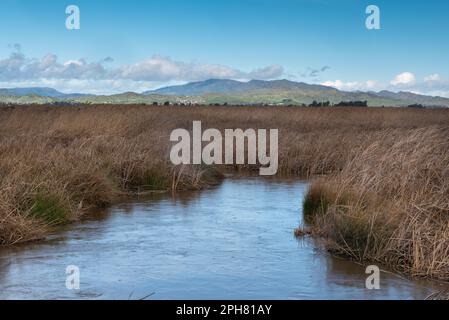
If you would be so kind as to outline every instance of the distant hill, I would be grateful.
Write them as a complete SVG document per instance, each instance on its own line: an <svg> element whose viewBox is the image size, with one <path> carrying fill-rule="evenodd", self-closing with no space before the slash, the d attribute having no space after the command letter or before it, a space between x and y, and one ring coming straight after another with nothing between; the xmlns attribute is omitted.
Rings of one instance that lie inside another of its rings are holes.
<svg viewBox="0 0 449 320"><path fill-rule="evenodd" d="M300 90L305 92L310 91L336 91L336 89L320 85L313 85L300 82L295 82L287 80L274 80L270 81L254 80L247 82L242 82L234 80L220 79L212 79L198 82L193 82L183 85L173 86L161 88L156 90L143 92L143 94L152 94L154 93L167 95L188 96L196 96L210 94L220 94L227 95L266 91L296 91Z"/></svg>
<svg viewBox="0 0 449 320"><path fill-rule="evenodd" d="M175 96L202 96L207 102L216 103L270 103L274 104L289 103L295 104L300 103L309 104L315 100L319 102L324 101L329 101L332 103L337 103L343 101L368 101L369 106L405 106L413 104L422 104L428 106L442 106L449 107L449 99L441 97L434 97L416 94L408 92L400 92L396 93L391 91L371 92L354 91L354 92L342 91L332 87L285 80L274 80L270 81L254 80L247 82L223 79L211 79L205 81L193 82L183 85L171 86L149 91L143 92L144 95L151 94L159 94Z"/></svg>
<svg viewBox="0 0 449 320"><path fill-rule="evenodd" d="M36 95L48 97L62 97L64 94L52 88L40 87L32 87L28 88L9 88L11 89L4 88L0 88L0 95L11 96L17 96Z"/></svg>
<svg viewBox="0 0 449 320"><path fill-rule="evenodd" d="M156 102L160 104L167 101L171 103L216 104L253 104L292 105L310 104L315 101L319 103L328 101L332 104L337 104L343 101L347 102L354 101L367 101L368 106L399 106L420 105L434 107L449 107L449 99L416 94L409 92L393 92L389 91L371 92L356 91L352 92L339 90L335 88L326 86L286 80L274 80L270 81L254 80L246 82L224 79L212 79L208 80L188 83L183 85L171 86L145 92L141 94L130 92L108 95L65 94L51 88L26 88L0 89L0 103L39 103L62 102L108 104L152 104Z"/></svg>
<svg viewBox="0 0 449 320"><path fill-rule="evenodd" d="M385 90L377 93L375 95L382 97L395 99L406 102L409 104L415 104L413 103L421 104L429 106L448 106L448 98L440 97L436 97L423 95L407 92L402 91L397 93Z"/></svg>
<svg viewBox="0 0 449 320"><path fill-rule="evenodd" d="M9 104L7 103L16 104L47 104L54 103L58 101L56 98L49 97L37 95L36 94L20 95L4 95L0 92L0 103L4 103Z"/></svg>
<svg viewBox="0 0 449 320"><path fill-rule="evenodd" d="M189 98L174 96L169 96L158 94L149 94L145 95L132 92L126 92L120 94L110 95L84 96L67 100L79 103L108 104L152 104L156 101L158 104L162 104L167 101L171 103L205 103L204 99L199 97Z"/></svg>
<svg viewBox="0 0 449 320"><path fill-rule="evenodd" d="M65 99L77 97L84 96L84 94L77 93L67 94L63 93L52 88L44 87L30 87L26 88L0 88L0 96L17 96L38 95L36 96L55 98Z"/></svg>

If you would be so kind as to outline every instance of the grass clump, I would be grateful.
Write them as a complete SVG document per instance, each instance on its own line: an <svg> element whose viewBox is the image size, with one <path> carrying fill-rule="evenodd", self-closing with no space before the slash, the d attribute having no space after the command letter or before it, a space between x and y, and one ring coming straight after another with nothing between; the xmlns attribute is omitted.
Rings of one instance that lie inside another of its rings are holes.
<svg viewBox="0 0 449 320"><path fill-rule="evenodd" d="M331 200L330 196L325 194L325 192L320 184L316 183L309 188L304 200L303 207L304 217L310 220L313 216L318 214L322 214L326 212L328 207Z"/></svg>
<svg viewBox="0 0 449 320"><path fill-rule="evenodd" d="M67 214L67 210L57 196L47 193L38 193L33 200L33 204L30 210L30 216L37 219L41 220L46 223L51 224L58 224L63 223L68 221Z"/></svg>
<svg viewBox="0 0 449 320"><path fill-rule="evenodd" d="M155 170L147 170L143 175L141 183L138 184L140 185L142 189L147 190L166 190L169 186L168 182L167 175L162 172L159 172Z"/></svg>

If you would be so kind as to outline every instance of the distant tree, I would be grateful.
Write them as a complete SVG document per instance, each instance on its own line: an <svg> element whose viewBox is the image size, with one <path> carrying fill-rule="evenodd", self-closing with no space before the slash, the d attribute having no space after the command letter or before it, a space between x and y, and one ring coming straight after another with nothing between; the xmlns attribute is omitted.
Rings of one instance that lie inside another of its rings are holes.
<svg viewBox="0 0 449 320"><path fill-rule="evenodd" d="M314 100L312 103L313 104L308 105L311 107L318 107L318 102Z"/></svg>
<svg viewBox="0 0 449 320"><path fill-rule="evenodd" d="M154 106L158 106L158 102L153 102L152 105Z"/></svg>
<svg viewBox="0 0 449 320"><path fill-rule="evenodd" d="M342 101L339 103L334 105L334 106L339 107L366 107L368 106L368 102L366 101Z"/></svg>
<svg viewBox="0 0 449 320"><path fill-rule="evenodd" d="M170 102L169 101L165 101L164 104L164 106L169 106L170 104Z"/></svg>
<svg viewBox="0 0 449 320"><path fill-rule="evenodd" d="M326 107L330 106L330 101L318 102L314 100L309 106L310 107Z"/></svg>
<svg viewBox="0 0 449 320"><path fill-rule="evenodd" d="M407 108L421 108L419 109L426 108L421 104L412 104L407 106L409 107Z"/></svg>

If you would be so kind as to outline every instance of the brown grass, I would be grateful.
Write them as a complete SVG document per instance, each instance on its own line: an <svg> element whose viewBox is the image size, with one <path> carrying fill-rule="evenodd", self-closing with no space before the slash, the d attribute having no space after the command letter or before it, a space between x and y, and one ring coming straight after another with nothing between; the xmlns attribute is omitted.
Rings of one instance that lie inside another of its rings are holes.
<svg viewBox="0 0 449 320"><path fill-rule="evenodd" d="M199 189L219 181L220 175L212 167L196 166L175 167L169 161L169 133L176 128L191 128L193 120L201 120L204 128L279 128L279 175L295 175L315 178L306 202L307 212L315 232L323 236L331 249L360 260L377 260L413 274L447 278L449 253L448 136L449 110L326 108L252 107L182 107L117 106L59 107L29 106L0 108L0 244L9 244L42 237L52 225L75 220L93 208L109 205L125 194L137 191ZM244 172L249 168L240 167Z"/></svg>
<svg viewBox="0 0 449 320"><path fill-rule="evenodd" d="M376 261L389 266L396 270L416 276L435 277L449 281L449 128L431 127L405 130L387 130L378 134L377 138L370 141L344 166L343 170L325 178L317 179L313 182L306 199L306 211L315 234L325 237L328 249L361 261Z"/></svg>

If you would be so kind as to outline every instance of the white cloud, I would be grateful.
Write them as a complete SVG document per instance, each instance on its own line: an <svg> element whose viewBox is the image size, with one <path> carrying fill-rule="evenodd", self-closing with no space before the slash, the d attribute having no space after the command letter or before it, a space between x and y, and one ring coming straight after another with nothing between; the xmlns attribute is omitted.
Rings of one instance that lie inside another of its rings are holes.
<svg viewBox="0 0 449 320"><path fill-rule="evenodd" d="M272 65L246 71L219 64L206 64L178 61L157 54L145 60L112 68L107 67L108 63L114 61L110 56L99 61L91 62L84 58L59 61L55 54L50 53L38 59L25 57L19 45L15 45L9 57L0 60L0 87L9 88L13 87L46 86L65 92L81 92L99 94L107 94L128 91L134 91L139 92L170 84L180 84L191 81L198 81L213 78L221 78L243 80L257 79L264 80L275 79L285 75L283 67L279 65ZM346 91L379 91L385 89L395 91L404 90L449 97L449 81L438 74L431 74L425 77L420 81L416 81L415 75L410 72L403 72L388 83L374 80L360 81L349 81L335 80L322 82L321 84ZM325 66L319 70L324 71L330 68Z"/></svg>
<svg viewBox="0 0 449 320"><path fill-rule="evenodd" d="M377 89L379 85L377 81L373 80L369 80L361 82L345 82L340 80L337 80L333 81L326 81L321 83L321 85L328 86L336 88L340 90L348 91L365 90L373 90Z"/></svg>
<svg viewBox="0 0 449 320"><path fill-rule="evenodd" d="M140 88L144 90L159 84L178 83L203 80L213 78L226 78L242 80L258 79L262 80L275 79L284 74L284 69L278 65L267 66L247 72L234 68L218 64L207 64L191 63L172 60L171 58L155 55L145 60L132 64L127 64L111 69L104 67L107 63L113 61L112 57L107 57L97 62L89 62L85 59L73 59L60 62L55 54L50 53L39 59L29 58L22 54L19 47L14 47L15 51L7 58L0 61L0 83L9 84L13 83L20 84L34 83L39 86L50 82L53 87L62 88L70 84L73 88L88 89L85 85L92 85L99 88L109 88L108 85L114 88L120 84L125 87L118 90L125 92L125 88L136 91L135 89Z"/></svg>
<svg viewBox="0 0 449 320"><path fill-rule="evenodd" d="M433 75L429 75L424 78L424 81L427 82L436 82L441 80L441 78L439 74L431 74Z"/></svg>
<svg viewBox="0 0 449 320"><path fill-rule="evenodd" d="M0 81L8 81L42 79L103 79L106 77L107 73L101 62L96 62L90 63L83 59L74 60L70 60L62 63L58 62L57 56L53 54L48 54L40 59L32 59L26 58L21 52L13 52L8 59L0 60Z"/></svg>
<svg viewBox="0 0 449 320"><path fill-rule="evenodd" d="M63 63L64 66L68 66L72 64L77 66L81 66L83 65L83 61L79 60L69 60Z"/></svg>
<svg viewBox="0 0 449 320"><path fill-rule="evenodd" d="M15 51L7 58L0 61L0 80L13 80L22 79L27 80L43 78L56 79L102 79L106 80L119 79L128 79L138 81L181 81L202 80L210 78L259 79L272 79L281 76L284 72L282 67L278 65L274 65L268 66L247 72L226 66L217 64L208 64L188 63L170 59L172 58L155 55L148 59L132 64L124 65L116 69L108 70L102 64L109 62L113 59L108 57L98 62L89 62L84 59L71 60L60 62L55 54L48 54L40 59L30 59L26 57L19 51Z"/></svg>
<svg viewBox="0 0 449 320"><path fill-rule="evenodd" d="M393 86L404 85L408 85L414 83L416 80L415 76L413 73L409 72L404 72L400 74L399 74L390 82Z"/></svg>
<svg viewBox="0 0 449 320"><path fill-rule="evenodd" d="M397 76L396 76L394 80L388 83L372 80L357 82L347 82L339 80L326 81L321 83L323 85L329 86L346 91L355 91L359 90L364 91L375 91L388 90L396 92L399 91L407 91L424 95L449 97L449 80L443 78L437 74L426 76L423 81L417 81L414 75L410 73L403 73Z"/></svg>
<svg viewBox="0 0 449 320"><path fill-rule="evenodd" d="M190 63L175 61L167 57L155 55L148 59L134 64L122 66L112 74L114 78L130 79L139 81L143 80L148 81L162 81L173 80L182 81L203 80L213 78L250 79L272 79L281 76L284 72L282 67L278 65L269 66L251 71L247 73L243 71L226 66L215 64L204 64Z"/></svg>

